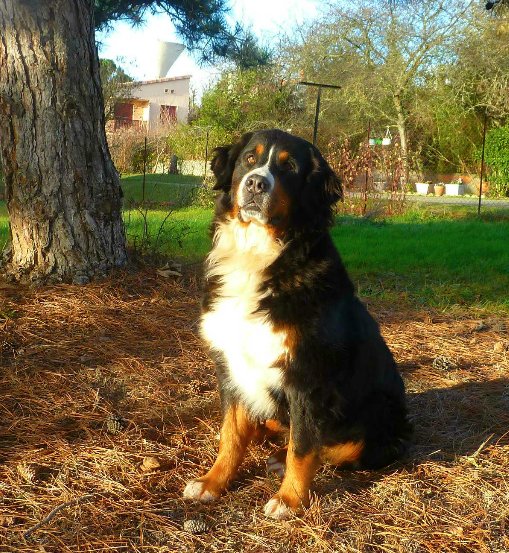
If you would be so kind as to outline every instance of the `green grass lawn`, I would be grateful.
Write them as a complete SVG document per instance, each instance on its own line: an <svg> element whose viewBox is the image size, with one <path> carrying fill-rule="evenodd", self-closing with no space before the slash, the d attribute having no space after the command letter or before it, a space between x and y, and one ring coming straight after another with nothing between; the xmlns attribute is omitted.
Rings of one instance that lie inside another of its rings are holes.
<svg viewBox="0 0 509 553"><path fill-rule="evenodd" d="M446 308L456 304L491 310L509 312L509 213L498 210L485 211L482 220L471 214L471 209L462 207L418 208L413 207L404 215L380 221L375 221L352 217L339 217L332 231L333 238L362 296L379 298L416 305ZM208 231L212 215L211 210L187 205L191 198L186 196L201 179L193 177L148 175L146 197L151 202L163 203L158 208L150 204L149 210L132 207L125 210L124 217L128 239L131 246L192 262L200 261L211 247ZM121 179L126 199L141 200L140 175ZM4 204L0 202L0 246L5 243L7 236L7 215ZM147 224L145 235L148 239L143 243L145 216Z"/></svg>
<svg viewBox="0 0 509 553"><path fill-rule="evenodd" d="M4 201L0 201L0 250L2 250L7 241L8 237L8 215L5 203Z"/></svg>
<svg viewBox="0 0 509 553"><path fill-rule="evenodd" d="M447 308L455 304L509 312L509 217L484 220L469 217L459 218L455 217L422 219L411 214L376 222L350 217L339 217L332 231L332 236L354 281L363 297L377 297L391 301ZM157 246L158 250L169 255L194 261L203 257L210 247L208 232L211 216L210 210L195 208L185 208L175 212L169 219L168 229L161 232ZM150 215L149 234L156 235L166 214L162 211L152 211ZM134 235L141 236L142 216L132 215L127 231L132 244ZM181 247L176 243L180 233Z"/></svg>
<svg viewBox="0 0 509 553"><path fill-rule="evenodd" d="M195 187L203 182L203 178L189 175L146 174L145 183L145 199L151 202L158 203L169 203L176 206L189 205L192 199L192 192ZM134 202L139 203L142 201L143 189L143 175L131 175L123 177L121 181L124 194L124 202L126 206Z"/></svg>
<svg viewBox="0 0 509 553"><path fill-rule="evenodd" d="M397 217L378 223L354 219L339 219L331 233L351 274L358 286L360 294L365 297L375 296L396 301L409 301L414 304L429 305L446 308L456 304L509 311L509 213L505 220L481 220L469 217L462 219L449 218L422 220L407 216Z"/></svg>
<svg viewBox="0 0 509 553"><path fill-rule="evenodd" d="M150 251L164 254L191 262L201 260L206 254L210 248L210 240L208 231L212 216L212 211L207 209L192 207L184 207L171 212L167 209L159 209L149 210L146 215L147 227L145 234L149 236L148 245L143 239L144 235L145 217L143 210L133 209L124 211L124 218L127 237L130 244L136 247L144 247Z"/></svg>

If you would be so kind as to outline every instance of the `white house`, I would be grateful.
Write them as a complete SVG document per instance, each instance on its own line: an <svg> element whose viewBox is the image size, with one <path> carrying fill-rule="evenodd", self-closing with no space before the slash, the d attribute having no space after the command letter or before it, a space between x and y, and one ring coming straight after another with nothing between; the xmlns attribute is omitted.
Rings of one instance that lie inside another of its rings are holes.
<svg viewBox="0 0 509 553"><path fill-rule="evenodd" d="M159 125L175 122L183 123L187 122L189 111L190 75L185 76L157 78L152 80L138 81L130 84L132 88L131 97L116 103L114 113L115 129L128 126L135 126L153 129Z"/></svg>

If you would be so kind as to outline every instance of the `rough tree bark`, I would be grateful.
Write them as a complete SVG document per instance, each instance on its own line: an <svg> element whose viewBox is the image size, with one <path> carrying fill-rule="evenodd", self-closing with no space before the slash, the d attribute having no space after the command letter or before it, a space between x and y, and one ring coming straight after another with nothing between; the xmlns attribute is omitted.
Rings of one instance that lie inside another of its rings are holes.
<svg viewBox="0 0 509 553"><path fill-rule="evenodd" d="M105 135L102 91L100 82L98 56L95 43L92 0L0 0L0 152L4 173L6 201L10 219L11 245L6 255L5 266L8 273L18 280L73 281L82 283L126 262L125 236L121 216L121 189L118 175L112 163Z"/></svg>

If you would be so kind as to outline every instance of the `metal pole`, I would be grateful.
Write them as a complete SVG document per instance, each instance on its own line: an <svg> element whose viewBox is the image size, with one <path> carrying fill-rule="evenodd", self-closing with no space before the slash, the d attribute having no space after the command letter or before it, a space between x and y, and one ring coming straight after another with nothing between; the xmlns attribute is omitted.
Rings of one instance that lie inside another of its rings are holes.
<svg viewBox="0 0 509 553"><path fill-rule="evenodd" d="M318 85L318 91L316 104L315 117L314 125L313 138L313 145L317 146L316 145L318 128L319 113L321 100L321 95L322 87Z"/></svg>
<svg viewBox="0 0 509 553"><path fill-rule="evenodd" d="M316 145L318 126L319 113L321 97L321 89L324 88L337 89L341 89L341 87L337 85L328 84L324 83L318 83L306 81L299 81L297 84L308 86L314 86L318 87L317 103L316 104L315 118L313 136L313 145Z"/></svg>
<svg viewBox="0 0 509 553"><path fill-rule="evenodd" d="M362 215L365 215L367 208L367 195L369 175L369 167L370 166L366 165L365 180L363 199L364 201L362 211ZM368 163L371 164L371 153L370 146L369 141L370 143L371 125L371 121L368 122L367 139L367 145Z"/></svg>
<svg viewBox="0 0 509 553"><path fill-rule="evenodd" d="M208 155L209 135L209 129L207 129L206 134L206 139L205 156L204 175L204 180L206 177L207 171Z"/></svg>
<svg viewBox="0 0 509 553"><path fill-rule="evenodd" d="M145 194L146 176L146 172L147 152L147 138L145 135L144 142L144 154L143 171L142 192L142 202L144 205L145 199Z"/></svg>
<svg viewBox="0 0 509 553"><path fill-rule="evenodd" d="M480 182L479 187L478 210L478 216L480 216L481 208L482 187L483 181L484 166L485 150L486 131L487 125L487 108L485 108L484 116L483 131L482 148L481 163Z"/></svg>

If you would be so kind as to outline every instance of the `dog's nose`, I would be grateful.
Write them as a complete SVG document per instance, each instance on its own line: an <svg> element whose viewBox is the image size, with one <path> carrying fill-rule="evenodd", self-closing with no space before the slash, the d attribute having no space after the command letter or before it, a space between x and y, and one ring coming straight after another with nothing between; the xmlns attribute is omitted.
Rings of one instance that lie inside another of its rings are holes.
<svg viewBox="0 0 509 553"><path fill-rule="evenodd" d="M249 177L246 182L246 189L250 192L254 194L260 194L267 191L270 185L268 180L264 176L254 174Z"/></svg>

